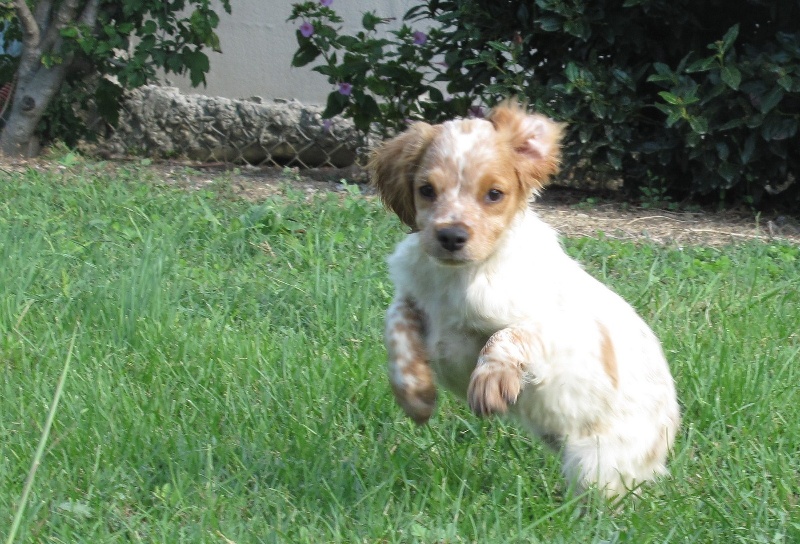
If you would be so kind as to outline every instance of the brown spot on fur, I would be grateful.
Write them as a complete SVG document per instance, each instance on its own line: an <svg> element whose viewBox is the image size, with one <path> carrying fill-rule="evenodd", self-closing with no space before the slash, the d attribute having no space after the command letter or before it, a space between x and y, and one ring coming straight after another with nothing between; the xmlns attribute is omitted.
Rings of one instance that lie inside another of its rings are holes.
<svg viewBox="0 0 800 544"><path fill-rule="evenodd" d="M614 388L618 388L618 372L617 361L612 341L607 328L602 324L598 322L598 326L601 336L601 361L604 370L611 381Z"/></svg>
<svg viewBox="0 0 800 544"><path fill-rule="evenodd" d="M513 161L520 181L530 190L539 190L546 185L550 177L558 171L560 162L560 144L563 134L563 125L552 121L544 116L528 113L524 104L520 104L517 100L511 99L500 104L491 111L488 118L494 125L499 134L505 137L510 147L518 156L519 160Z"/></svg>
<svg viewBox="0 0 800 544"><path fill-rule="evenodd" d="M431 142L440 131L442 126L433 126L422 122L412 125L407 131L385 143L373 154L368 165L371 175L372 184L377 188L381 199L385 206L397 214L403 223L416 230L416 213L414 205L413 178Z"/></svg>

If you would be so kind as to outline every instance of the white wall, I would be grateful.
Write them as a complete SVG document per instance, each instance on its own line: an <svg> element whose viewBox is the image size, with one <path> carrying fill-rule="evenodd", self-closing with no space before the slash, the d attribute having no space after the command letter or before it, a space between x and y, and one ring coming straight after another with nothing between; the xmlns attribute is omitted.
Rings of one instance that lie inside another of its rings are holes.
<svg viewBox="0 0 800 544"><path fill-rule="evenodd" d="M291 0L231 0L232 14L226 14L217 0L212 3L220 18L220 23L217 29L223 54L207 51L212 66L206 77L208 85L192 88L187 79L169 73L166 79L184 92L232 98L244 98L259 96L266 99L277 98L295 98L307 104L324 104L331 87L324 76L311 71L309 66L293 69L290 64L296 48L295 32L300 22L286 22L291 12ZM379 16L396 18L399 26L402 17L412 4L413 0L334 0L331 6L344 20L344 31L350 33L359 30L362 16L365 11L375 11Z"/></svg>

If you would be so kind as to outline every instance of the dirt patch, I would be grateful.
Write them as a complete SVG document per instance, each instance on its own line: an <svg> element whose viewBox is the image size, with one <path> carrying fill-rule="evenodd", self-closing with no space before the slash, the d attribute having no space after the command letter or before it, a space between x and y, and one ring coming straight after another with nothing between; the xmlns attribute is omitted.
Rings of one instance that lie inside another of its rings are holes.
<svg viewBox="0 0 800 544"><path fill-rule="evenodd" d="M632 205L626 202L600 198L590 193L555 186L547 189L535 206L537 213L564 236L597 236L601 233L606 237L624 240L644 240L673 245L723 245L754 240L780 240L800 245L800 221L789 216L777 214L757 214L748 210L724 210L676 211ZM310 194L322 191L345 191L341 180L357 184L366 198L376 198L373 189L367 185L364 172L357 168L308 170L269 168L232 168L228 165L163 162L144 165L139 161L131 161L133 165L144 172L143 178L191 189L211 188L221 183L236 195L257 202L289 189L305 191ZM0 174L32 168L40 170L69 169L74 167L50 160L18 161L3 160L0 164ZM122 167L127 163L105 163L104 167L111 170Z"/></svg>
<svg viewBox="0 0 800 544"><path fill-rule="evenodd" d="M707 210L689 211L676 211L654 208L647 208L609 199L600 199L590 193L554 186L545 191L535 207L540 216L565 236L596 236L600 233L610 238L626 240L647 240L662 244L681 245L722 245L753 240L767 241L777 239L800 245L800 221L784 215L773 214L768 217L750 211L736 210L714 211ZM343 191L342 178L349 183L358 183L361 191L368 198L375 198L373 189L367 185L364 173L358 169L301 171L272 168L232 171L221 166L199 170L160 165L160 174L165 181L191 187L199 187L210 184L216 179L226 179L236 193L250 200L259 201L283 191L288 186L311 193L322 191Z"/></svg>

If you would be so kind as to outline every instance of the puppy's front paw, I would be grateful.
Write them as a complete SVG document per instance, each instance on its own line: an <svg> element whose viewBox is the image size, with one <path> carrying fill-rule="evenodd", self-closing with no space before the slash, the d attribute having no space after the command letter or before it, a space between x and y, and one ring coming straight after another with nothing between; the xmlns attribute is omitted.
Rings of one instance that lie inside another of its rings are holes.
<svg viewBox="0 0 800 544"><path fill-rule="evenodd" d="M485 416L507 412L508 406L515 403L523 386L519 369L507 365L495 364L487 364L482 357L472 374L468 391L468 401L471 409L476 415Z"/></svg>
<svg viewBox="0 0 800 544"><path fill-rule="evenodd" d="M406 414L418 425L423 425L429 420L436 406L437 392L432 373L427 365L420 365L414 369L415 373L406 373L399 376L392 376L391 383L392 389L397 402Z"/></svg>

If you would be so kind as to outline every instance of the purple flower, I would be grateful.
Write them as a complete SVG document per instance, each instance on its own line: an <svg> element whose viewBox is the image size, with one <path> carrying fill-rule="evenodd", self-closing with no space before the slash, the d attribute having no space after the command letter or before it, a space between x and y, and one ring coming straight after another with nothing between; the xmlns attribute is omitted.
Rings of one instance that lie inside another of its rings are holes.
<svg viewBox="0 0 800 544"><path fill-rule="evenodd" d="M301 35L307 38L314 34L314 28L312 24L306 21L307 22L303 22L300 26L300 31Z"/></svg>
<svg viewBox="0 0 800 544"><path fill-rule="evenodd" d="M344 82L339 84L338 92L343 95L346 96L350 96L352 92L352 84Z"/></svg>
<svg viewBox="0 0 800 544"><path fill-rule="evenodd" d="M324 119L322 124L323 126L323 131L327 133L330 132L331 128L332 128L333 122L331 119Z"/></svg>
<svg viewBox="0 0 800 544"><path fill-rule="evenodd" d="M426 43L428 36L424 32L418 31L416 31L412 34L413 38L413 43L416 45L423 45Z"/></svg>
<svg viewBox="0 0 800 544"><path fill-rule="evenodd" d="M320 0L320 4L325 7L329 7L333 2L333 0Z"/></svg>

